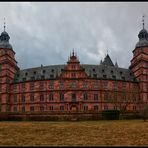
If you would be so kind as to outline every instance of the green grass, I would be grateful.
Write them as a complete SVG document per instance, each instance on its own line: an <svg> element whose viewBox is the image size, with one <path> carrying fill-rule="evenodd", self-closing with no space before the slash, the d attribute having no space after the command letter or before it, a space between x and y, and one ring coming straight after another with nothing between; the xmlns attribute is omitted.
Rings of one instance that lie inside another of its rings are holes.
<svg viewBox="0 0 148 148"><path fill-rule="evenodd" d="M0 122L0 145L2 146L7 145L12 146L33 146L38 145L59 146L79 146L90 146L115 145L125 146L134 145L148 145L148 122L143 122L143 120L119 120L117 121L94 121L72 122L18 122L6 122L4 121Z"/></svg>

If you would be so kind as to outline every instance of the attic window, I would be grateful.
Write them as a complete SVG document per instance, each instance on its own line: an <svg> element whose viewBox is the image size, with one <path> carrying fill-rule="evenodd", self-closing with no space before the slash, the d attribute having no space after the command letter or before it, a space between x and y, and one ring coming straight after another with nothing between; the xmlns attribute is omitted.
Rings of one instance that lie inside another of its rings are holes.
<svg viewBox="0 0 148 148"><path fill-rule="evenodd" d="M113 70L111 70L111 73L113 73Z"/></svg>
<svg viewBox="0 0 148 148"><path fill-rule="evenodd" d="M97 78L97 74L93 74L93 78Z"/></svg>
<svg viewBox="0 0 148 148"><path fill-rule="evenodd" d="M95 69L93 69L93 72L95 72Z"/></svg>
<svg viewBox="0 0 148 148"><path fill-rule="evenodd" d="M62 72L64 69L61 69Z"/></svg>
<svg viewBox="0 0 148 148"><path fill-rule="evenodd" d="M54 72L54 69L50 70L53 72Z"/></svg>
<svg viewBox="0 0 148 148"><path fill-rule="evenodd" d="M103 78L106 78L108 76L104 75L103 74Z"/></svg>
<svg viewBox="0 0 148 148"><path fill-rule="evenodd" d="M35 80L35 79L34 75L32 78L31 76L31 80Z"/></svg>
<svg viewBox="0 0 148 148"><path fill-rule="evenodd" d="M116 79L116 76L114 75L111 77L114 79Z"/></svg>
<svg viewBox="0 0 148 148"><path fill-rule="evenodd" d="M132 76L132 73L130 73L130 76Z"/></svg>
<svg viewBox="0 0 148 148"><path fill-rule="evenodd" d="M25 75L27 76L28 74L26 71Z"/></svg>
<svg viewBox="0 0 148 148"><path fill-rule="evenodd" d="M125 80L125 77L122 77L123 80Z"/></svg>
<svg viewBox="0 0 148 148"><path fill-rule="evenodd" d="M51 73L50 78L54 78L54 74L53 76Z"/></svg>
<svg viewBox="0 0 148 148"><path fill-rule="evenodd" d="M45 77L43 74L41 77L42 80L46 78Z"/></svg>
<svg viewBox="0 0 148 148"><path fill-rule="evenodd" d="M120 71L121 76L122 75L122 71Z"/></svg>
<svg viewBox="0 0 148 148"><path fill-rule="evenodd" d="M34 75L36 75L36 71L34 71Z"/></svg>
<svg viewBox="0 0 148 148"><path fill-rule="evenodd" d="M104 69L102 69L102 72L104 72Z"/></svg>
<svg viewBox="0 0 148 148"><path fill-rule="evenodd" d="M21 79L24 81L26 81L26 78Z"/></svg>
<svg viewBox="0 0 148 148"><path fill-rule="evenodd" d="M44 73L47 71L43 70L43 74Z"/></svg>

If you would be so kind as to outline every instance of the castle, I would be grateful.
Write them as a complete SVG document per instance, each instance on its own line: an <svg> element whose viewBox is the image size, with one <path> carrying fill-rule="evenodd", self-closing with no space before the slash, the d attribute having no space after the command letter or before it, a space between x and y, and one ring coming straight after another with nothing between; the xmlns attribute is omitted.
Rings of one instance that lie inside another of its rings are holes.
<svg viewBox="0 0 148 148"><path fill-rule="evenodd" d="M18 112L22 113L27 112L67 112L65 113L74 112L79 112L83 113L88 112L98 112L104 110L113 109L124 110L122 109L133 111L137 110L141 110L142 106L148 102L148 34L146 28L145 30L143 24L143 29L139 32L138 36L139 40L138 42L133 50L133 57L131 61L131 64L128 69L118 67L118 63L114 64L113 63L108 53L102 62L98 65L80 64L80 62L74 51L73 51L68 60L66 65L55 65L43 66L31 68L20 70L15 59L15 52L13 48L9 42L10 36L5 30L1 33L0 38L0 112L10 112L14 113Z"/></svg>

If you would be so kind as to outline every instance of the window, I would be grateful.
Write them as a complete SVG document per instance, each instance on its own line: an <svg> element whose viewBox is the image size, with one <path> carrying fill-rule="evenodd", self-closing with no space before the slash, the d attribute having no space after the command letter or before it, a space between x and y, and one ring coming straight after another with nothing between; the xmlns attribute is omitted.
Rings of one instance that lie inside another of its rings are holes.
<svg viewBox="0 0 148 148"><path fill-rule="evenodd" d="M87 83L85 81L83 84L83 88L87 88Z"/></svg>
<svg viewBox="0 0 148 148"><path fill-rule="evenodd" d="M88 106L84 106L84 111L87 111L88 110Z"/></svg>
<svg viewBox="0 0 148 148"><path fill-rule="evenodd" d="M133 110L136 110L136 106L133 106Z"/></svg>
<svg viewBox="0 0 148 148"><path fill-rule="evenodd" d="M108 89L108 82L106 80L104 83L104 89Z"/></svg>
<svg viewBox="0 0 148 148"><path fill-rule="evenodd" d="M40 97L40 101L44 101L44 94L41 94Z"/></svg>
<svg viewBox="0 0 148 148"><path fill-rule="evenodd" d="M53 83L51 82L49 85L49 89L53 89L54 87Z"/></svg>
<svg viewBox="0 0 148 148"><path fill-rule="evenodd" d="M97 74L93 74L93 78L97 78Z"/></svg>
<svg viewBox="0 0 148 148"><path fill-rule="evenodd" d="M32 75L31 80L35 80L35 77L33 76Z"/></svg>
<svg viewBox="0 0 148 148"><path fill-rule="evenodd" d="M50 74L50 78L54 78L54 75L52 74Z"/></svg>
<svg viewBox="0 0 148 148"><path fill-rule="evenodd" d="M104 107L104 110L108 110L108 106L106 104Z"/></svg>
<svg viewBox="0 0 148 148"><path fill-rule="evenodd" d="M93 72L95 72L96 71L93 67Z"/></svg>
<svg viewBox="0 0 148 148"><path fill-rule="evenodd" d="M34 100L34 95L32 93L30 96L30 102L33 102Z"/></svg>
<svg viewBox="0 0 148 148"><path fill-rule="evenodd" d="M76 102L76 94L72 94L72 102Z"/></svg>
<svg viewBox="0 0 148 148"><path fill-rule="evenodd" d="M44 111L44 106L40 106L40 111Z"/></svg>
<svg viewBox="0 0 148 148"><path fill-rule="evenodd" d="M64 89L64 83L62 82L60 82L59 87L60 89Z"/></svg>
<svg viewBox="0 0 148 148"><path fill-rule="evenodd" d="M25 75L26 76L29 74L26 72Z"/></svg>
<svg viewBox="0 0 148 148"><path fill-rule="evenodd" d="M34 75L36 75L36 71L34 71Z"/></svg>
<svg viewBox="0 0 148 148"><path fill-rule="evenodd" d="M14 94L14 103L18 102L17 101L17 96L18 95Z"/></svg>
<svg viewBox="0 0 148 148"><path fill-rule="evenodd" d="M30 85L30 90L34 90L34 82L31 82Z"/></svg>
<svg viewBox="0 0 148 148"><path fill-rule="evenodd" d="M106 79L108 77L106 75L102 75L104 76L102 77Z"/></svg>
<svg viewBox="0 0 148 148"><path fill-rule="evenodd" d="M102 69L102 73L104 73L104 69Z"/></svg>
<svg viewBox="0 0 148 148"><path fill-rule="evenodd" d="M30 106L30 111L34 111L34 106Z"/></svg>
<svg viewBox="0 0 148 148"><path fill-rule="evenodd" d="M98 105L95 105L94 108L95 111L99 110L98 109Z"/></svg>
<svg viewBox="0 0 148 148"><path fill-rule="evenodd" d="M17 107L15 106L14 105L13 111L16 112L17 111Z"/></svg>
<svg viewBox="0 0 148 148"><path fill-rule="evenodd" d="M26 82L26 78L22 78L23 83L25 80Z"/></svg>
<svg viewBox="0 0 148 148"><path fill-rule="evenodd" d="M114 110L117 110L117 106L114 106Z"/></svg>
<svg viewBox="0 0 148 148"><path fill-rule="evenodd" d="M76 88L76 82L72 82L71 85L72 88Z"/></svg>
<svg viewBox="0 0 148 148"><path fill-rule="evenodd" d="M98 94L94 94L94 100L98 100Z"/></svg>
<svg viewBox="0 0 148 148"><path fill-rule="evenodd" d="M83 96L84 100L87 100L88 98L87 93L84 93Z"/></svg>
<svg viewBox="0 0 148 148"><path fill-rule="evenodd" d="M49 96L49 100L52 101L53 99L53 93L50 93Z"/></svg>
<svg viewBox="0 0 148 148"><path fill-rule="evenodd" d="M108 93L107 90L104 94L104 100L108 100Z"/></svg>
<svg viewBox="0 0 148 148"><path fill-rule="evenodd" d="M17 85L14 85L13 87L13 91L16 92L17 90Z"/></svg>
<svg viewBox="0 0 148 148"><path fill-rule="evenodd" d="M76 102L76 94L72 94L71 96L72 98L72 102Z"/></svg>
<svg viewBox="0 0 148 148"><path fill-rule="evenodd" d="M113 70L111 70L112 75L113 74Z"/></svg>
<svg viewBox="0 0 148 148"><path fill-rule="evenodd" d="M52 69L51 72L54 72L54 69Z"/></svg>
<svg viewBox="0 0 148 148"><path fill-rule="evenodd" d="M113 89L115 89L116 91L117 87L117 82L113 82Z"/></svg>
<svg viewBox="0 0 148 148"><path fill-rule="evenodd" d="M44 73L47 71L43 70L43 74Z"/></svg>
<svg viewBox="0 0 148 148"><path fill-rule="evenodd" d="M22 112L25 112L25 106L22 106Z"/></svg>
<svg viewBox="0 0 148 148"><path fill-rule="evenodd" d="M43 74L41 77L42 80L46 78L45 77Z"/></svg>
<svg viewBox="0 0 148 148"><path fill-rule="evenodd" d="M22 102L25 102L25 95L22 95Z"/></svg>
<svg viewBox="0 0 148 148"><path fill-rule="evenodd" d="M60 106L60 110L64 110L64 106Z"/></svg>
<svg viewBox="0 0 148 148"><path fill-rule="evenodd" d="M76 74L74 73L73 72L71 76L73 77L76 77Z"/></svg>
<svg viewBox="0 0 148 148"><path fill-rule="evenodd" d="M98 87L98 83L96 82L94 82L94 88L97 89Z"/></svg>
<svg viewBox="0 0 148 148"><path fill-rule="evenodd" d="M64 101L64 94L62 93L60 93L60 101Z"/></svg>
<svg viewBox="0 0 148 148"><path fill-rule="evenodd" d="M53 106L49 106L49 110L53 110Z"/></svg>
<svg viewBox="0 0 148 148"><path fill-rule="evenodd" d="M22 83L21 86L22 91L26 90L25 89L25 83Z"/></svg>
<svg viewBox="0 0 148 148"><path fill-rule="evenodd" d="M43 90L44 88L44 83L42 82L40 82L40 89Z"/></svg>
<svg viewBox="0 0 148 148"><path fill-rule="evenodd" d="M116 76L114 75L111 77L114 79L116 79Z"/></svg>

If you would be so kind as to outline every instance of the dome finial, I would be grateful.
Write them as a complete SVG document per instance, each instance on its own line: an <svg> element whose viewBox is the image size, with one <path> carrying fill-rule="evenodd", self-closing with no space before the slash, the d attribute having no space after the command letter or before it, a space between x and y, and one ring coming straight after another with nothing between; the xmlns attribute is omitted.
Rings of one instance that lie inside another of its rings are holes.
<svg viewBox="0 0 148 148"><path fill-rule="evenodd" d="M5 17L4 19L4 32L6 27L5 25L7 23L5 21Z"/></svg>
<svg viewBox="0 0 148 148"><path fill-rule="evenodd" d="M142 16L142 20L143 24L142 22L143 26L143 30L144 28L144 19L145 15Z"/></svg>

